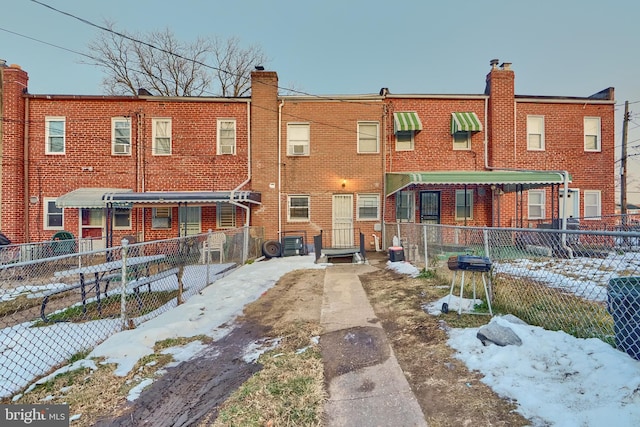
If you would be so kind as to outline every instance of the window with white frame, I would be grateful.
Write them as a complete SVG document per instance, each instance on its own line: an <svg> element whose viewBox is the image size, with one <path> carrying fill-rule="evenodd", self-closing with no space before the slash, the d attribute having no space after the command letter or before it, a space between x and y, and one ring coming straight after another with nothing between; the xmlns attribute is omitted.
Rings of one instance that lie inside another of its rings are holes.
<svg viewBox="0 0 640 427"><path fill-rule="evenodd" d="M396 137L396 151L414 151L414 131L399 131L395 133Z"/></svg>
<svg viewBox="0 0 640 427"><path fill-rule="evenodd" d="M49 230L59 230L63 229L64 223L64 212L63 208L58 208L55 203L57 199L53 198L43 198L44 206L44 229Z"/></svg>
<svg viewBox="0 0 640 427"><path fill-rule="evenodd" d="M584 150L587 151L597 152L601 151L601 121L599 117L584 117Z"/></svg>
<svg viewBox="0 0 640 427"><path fill-rule="evenodd" d="M584 190L584 219L591 220L597 220L601 218L601 190Z"/></svg>
<svg viewBox="0 0 640 427"><path fill-rule="evenodd" d="M357 194L357 220L379 220L379 214L380 198L379 194Z"/></svg>
<svg viewBox="0 0 640 427"><path fill-rule="evenodd" d="M131 155L131 122L130 118L124 117L114 117L112 120L112 155Z"/></svg>
<svg viewBox="0 0 640 427"><path fill-rule="evenodd" d="M236 121L231 119L219 119L217 122L217 153L221 155L228 154L236 154Z"/></svg>
<svg viewBox="0 0 640 427"><path fill-rule="evenodd" d="M152 229L171 229L172 208L170 207L156 207L152 209Z"/></svg>
<svg viewBox="0 0 640 427"><path fill-rule="evenodd" d="M529 115L527 118L527 149L531 151L541 151L545 150L544 131L544 116L540 116Z"/></svg>
<svg viewBox="0 0 640 427"><path fill-rule="evenodd" d="M291 156L308 156L310 153L310 123L287 123L287 154Z"/></svg>
<svg viewBox="0 0 640 427"><path fill-rule="evenodd" d="M172 123L170 118L154 118L152 121L152 154L160 156L163 155L171 155L172 151Z"/></svg>
<svg viewBox="0 0 640 427"><path fill-rule="evenodd" d="M458 131L453 133L453 150L471 150L471 131Z"/></svg>
<svg viewBox="0 0 640 427"><path fill-rule="evenodd" d="M469 219L473 219L473 190L456 190L455 199L456 204L455 209L455 219L458 220Z"/></svg>
<svg viewBox="0 0 640 427"><path fill-rule="evenodd" d="M415 217L415 193L412 191L399 191L396 195L396 220L400 222L413 222Z"/></svg>
<svg viewBox="0 0 640 427"><path fill-rule="evenodd" d="M45 117L45 154L51 154L60 155L65 154L66 147L66 121L65 117Z"/></svg>
<svg viewBox="0 0 640 427"><path fill-rule="evenodd" d="M131 229L131 209L129 208L116 207L113 211L113 228L122 230L123 229Z"/></svg>
<svg viewBox="0 0 640 427"><path fill-rule="evenodd" d="M357 153L379 153L379 124L376 122L358 122L358 144Z"/></svg>
<svg viewBox="0 0 640 427"><path fill-rule="evenodd" d="M298 221L310 221L310 197L302 195L296 195L294 196L288 196L288 220L293 222Z"/></svg>
<svg viewBox="0 0 640 427"><path fill-rule="evenodd" d="M528 219L545 219L545 197L546 193L545 190L528 190Z"/></svg>
<svg viewBox="0 0 640 427"><path fill-rule="evenodd" d="M217 227L219 229L227 229L236 227L236 207L229 203L219 203L216 205Z"/></svg>

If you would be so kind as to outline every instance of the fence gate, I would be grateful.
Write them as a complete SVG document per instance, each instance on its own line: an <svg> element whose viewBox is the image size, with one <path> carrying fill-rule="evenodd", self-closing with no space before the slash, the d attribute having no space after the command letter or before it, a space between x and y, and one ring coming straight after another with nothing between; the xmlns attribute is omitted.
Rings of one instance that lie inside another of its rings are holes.
<svg viewBox="0 0 640 427"><path fill-rule="evenodd" d="M335 247L350 247L354 246L353 226L353 195L349 194L337 194L333 196L333 223L332 246Z"/></svg>

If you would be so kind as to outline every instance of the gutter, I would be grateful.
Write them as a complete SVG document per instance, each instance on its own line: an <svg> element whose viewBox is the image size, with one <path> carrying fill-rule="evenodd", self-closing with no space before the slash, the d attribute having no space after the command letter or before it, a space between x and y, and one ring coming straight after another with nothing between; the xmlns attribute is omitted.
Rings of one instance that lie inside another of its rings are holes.
<svg viewBox="0 0 640 427"><path fill-rule="evenodd" d="M488 164L488 129L487 125L488 119L487 120L488 112L488 97L485 101L485 130L486 128L484 139L484 165L485 169L492 170L532 172L538 172L538 170L511 168L501 168L493 167ZM561 221L561 230L566 232L566 214L567 210L566 209L568 190L568 171L564 170L549 170L548 173L556 173L562 178L563 182L564 191L562 216ZM573 251L566 243L566 233L561 233L561 244L564 250L566 250L570 258L573 258ZM514 136L514 150L515 148L515 134Z"/></svg>

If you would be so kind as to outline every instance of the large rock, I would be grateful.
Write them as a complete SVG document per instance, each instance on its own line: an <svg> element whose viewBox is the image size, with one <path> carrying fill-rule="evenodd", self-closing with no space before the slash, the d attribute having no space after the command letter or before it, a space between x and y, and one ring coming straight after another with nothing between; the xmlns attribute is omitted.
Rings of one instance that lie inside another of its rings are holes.
<svg viewBox="0 0 640 427"><path fill-rule="evenodd" d="M485 346L493 343L499 346L515 345L520 346L522 342L518 335L510 328L498 324L494 322L492 322L479 329L476 336Z"/></svg>

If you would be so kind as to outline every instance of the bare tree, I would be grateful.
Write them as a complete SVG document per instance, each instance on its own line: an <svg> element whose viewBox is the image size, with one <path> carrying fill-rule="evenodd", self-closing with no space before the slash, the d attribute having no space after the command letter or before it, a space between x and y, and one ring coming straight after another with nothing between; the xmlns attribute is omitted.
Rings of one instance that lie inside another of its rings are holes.
<svg viewBox="0 0 640 427"><path fill-rule="evenodd" d="M200 38L190 43L179 42L171 30L156 31L143 35L136 35L114 30L114 24L108 21L104 26L109 29L88 44L90 55L95 60L90 63L102 68L106 73L101 84L109 95L137 94L139 89L145 89L156 95L173 96L201 96L206 94L221 96L246 96L250 90L250 73L254 66L266 64L267 60L260 47L254 46L243 48L237 38L222 40L218 38Z"/></svg>

